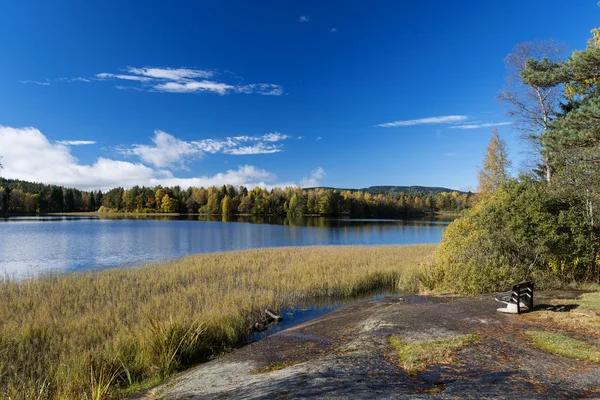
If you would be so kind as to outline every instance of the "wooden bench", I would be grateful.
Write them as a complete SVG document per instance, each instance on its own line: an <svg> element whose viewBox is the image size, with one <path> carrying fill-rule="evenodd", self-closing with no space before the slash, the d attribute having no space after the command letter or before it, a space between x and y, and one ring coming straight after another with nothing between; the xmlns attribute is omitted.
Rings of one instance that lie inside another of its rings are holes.
<svg viewBox="0 0 600 400"><path fill-rule="evenodd" d="M521 308L524 307L530 310L534 308L534 283L530 281L526 281L511 286L510 291L497 295L495 300L507 304L507 308L500 308L496 311L517 314L521 314Z"/></svg>

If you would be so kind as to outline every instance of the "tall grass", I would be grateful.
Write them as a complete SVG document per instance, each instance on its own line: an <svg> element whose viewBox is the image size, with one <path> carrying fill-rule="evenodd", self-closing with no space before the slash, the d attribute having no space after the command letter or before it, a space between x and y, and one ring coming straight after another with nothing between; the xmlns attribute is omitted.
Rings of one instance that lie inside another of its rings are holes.
<svg viewBox="0 0 600 400"><path fill-rule="evenodd" d="M405 289L414 289L421 263L436 247L431 245L412 246L280 248L200 255L134 268L70 274L0 284L0 398L70 399L74 398L89 399L120 398L130 390L163 379L173 373L219 354L244 340L266 307L279 308L317 297L351 296L379 288L396 286Z"/></svg>

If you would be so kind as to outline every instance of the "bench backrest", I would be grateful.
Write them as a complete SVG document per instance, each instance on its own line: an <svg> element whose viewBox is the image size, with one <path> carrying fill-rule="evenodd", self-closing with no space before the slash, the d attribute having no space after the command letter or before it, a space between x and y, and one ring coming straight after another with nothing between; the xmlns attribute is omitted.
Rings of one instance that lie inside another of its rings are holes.
<svg viewBox="0 0 600 400"><path fill-rule="evenodd" d="M511 300L517 303L519 311L520 311L519 303L521 302L525 304L529 309L533 309L534 286L534 283L530 281L526 281L511 286Z"/></svg>

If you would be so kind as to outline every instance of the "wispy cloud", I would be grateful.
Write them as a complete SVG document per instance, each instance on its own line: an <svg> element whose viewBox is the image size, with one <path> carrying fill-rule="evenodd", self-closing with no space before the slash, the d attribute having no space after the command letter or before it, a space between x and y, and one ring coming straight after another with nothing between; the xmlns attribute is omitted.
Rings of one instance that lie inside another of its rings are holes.
<svg viewBox="0 0 600 400"><path fill-rule="evenodd" d="M511 125L514 123L512 122L501 122L497 123L479 123L467 124L452 126L449 128L456 129L474 129L492 127L500 126Z"/></svg>
<svg viewBox="0 0 600 400"><path fill-rule="evenodd" d="M75 146L88 145L92 145L97 143L96 141L78 140L64 140L60 141L56 141L57 144L68 146Z"/></svg>
<svg viewBox="0 0 600 400"><path fill-rule="evenodd" d="M283 151L282 145L275 143L291 139L291 137L287 135L275 132L259 136L244 136L228 137L224 139L205 139L191 142L204 152L213 154L221 152L225 154L236 155L245 155L270 154ZM249 142L255 142L252 145L248 145Z"/></svg>
<svg viewBox="0 0 600 400"><path fill-rule="evenodd" d="M42 82L43 81L29 80L20 80L19 83L28 84L33 84L43 86L49 86L50 84L50 83L46 81Z"/></svg>
<svg viewBox="0 0 600 400"><path fill-rule="evenodd" d="M265 154L269 154L276 153L282 151L281 146L272 145L268 145L262 142L252 146L243 146L226 149L222 152L226 154L237 155L248 155Z"/></svg>
<svg viewBox="0 0 600 400"><path fill-rule="evenodd" d="M393 127L410 126L426 124L450 124L464 121L468 120L468 117L463 115L449 115L447 116L437 116L418 119L408 120L400 120L391 122L383 123L376 125L376 127Z"/></svg>
<svg viewBox="0 0 600 400"><path fill-rule="evenodd" d="M447 116L438 116L409 120L401 120L379 124L375 127L383 127L387 128L392 127L401 127L431 124L448 124L450 129L474 129L510 125L514 122L502 122L494 123L482 122L475 120L471 120L467 115L449 115Z"/></svg>
<svg viewBox="0 0 600 400"><path fill-rule="evenodd" d="M283 89L280 85L272 84L267 84L261 83L263 84L251 84L236 86L234 88L236 92L250 94L255 93L263 95L270 95L279 96L283 94Z"/></svg>
<svg viewBox="0 0 600 400"><path fill-rule="evenodd" d="M223 82L213 79L218 74L214 71L193 69L186 68L127 67L126 74L101 73L97 74L97 78L104 80L109 79L138 82L141 86L133 86L139 89L149 91L175 93L187 93L210 92L222 95L233 93L270 95L278 96L283 94L283 89L280 85L267 83L245 84L239 84ZM119 88L127 88L131 86L120 85Z"/></svg>
<svg viewBox="0 0 600 400"><path fill-rule="evenodd" d="M309 17L305 15L303 15L299 17L299 21L300 23L307 22L309 21Z"/></svg>
<svg viewBox="0 0 600 400"><path fill-rule="evenodd" d="M322 140L322 137L320 136L315 139L317 140Z"/></svg>
<svg viewBox="0 0 600 400"><path fill-rule="evenodd" d="M81 82L88 83L93 81L94 80L98 80L95 78L89 78L77 77L74 77L70 78L60 78L53 80L56 82Z"/></svg>
<svg viewBox="0 0 600 400"><path fill-rule="evenodd" d="M203 78L210 78L216 74L212 71L183 68L148 68L150 67L140 68L128 67L128 72L134 74L156 79L164 79L177 81L186 79Z"/></svg>
<svg viewBox="0 0 600 400"><path fill-rule="evenodd" d="M239 83L242 79L233 75L229 72L221 74L215 71L185 68L155 67L128 67L118 73L108 72L101 72L90 78L60 78L52 80L40 81L28 80L19 82L48 86L52 82L84 82L121 81L123 84L115 85L117 89L126 90L130 89L143 91L177 93L192 93L209 92L224 95L232 93L249 94L256 94L272 96L279 96L284 94L283 88L279 84L265 83L255 83L245 84ZM216 76L227 77L229 81L233 79L239 82L224 82Z"/></svg>
<svg viewBox="0 0 600 400"><path fill-rule="evenodd" d="M283 151L283 145L276 143L292 138L278 132L270 133L260 136L243 136L229 137L222 139L204 139L192 141L181 140L166 132L157 130L151 140L153 144L138 144L128 147L121 146L116 149L120 154L137 156L145 163L158 168L166 168L185 169L189 162L200 158L205 154L251 155L276 153Z"/></svg>
<svg viewBox="0 0 600 400"><path fill-rule="evenodd" d="M131 75L118 74L104 73L100 73L96 75L97 78L102 80L109 79L117 79L142 82L147 82L153 80L147 77Z"/></svg>
<svg viewBox="0 0 600 400"><path fill-rule="evenodd" d="M66 78L62 78L50 79L46 79L45 81L29 80L19 80L18 83L29 84L33 84L43 86L49 86L53 83L58 82L68 83L75 82L87 82L85 83L91 82L94 80L99 80L99 78L84 78L80 77Z"/></svg>
<svg viewBox="0 0 600 400"><path fill-rule="evenodd" d="M456 156L456 153L447 153L443 154L445 157L452 157Z"/></svg>
<svg viewBox="0 0 600 400"><path fill-rule="evenodd" d="M334 33L338 32L338 29L336 28L330 28L330 29L329 31L333 33Z"/></svg>
<svg viewBox="0 0 600 400"><path fill-rule="evenodd" d="M270 133L266 134L261 137L263 141L264 140L270 142L275 142L289 139L291 137L290 136L282 134L278 132L273 132L275 133Z"/></svg>
<svg viewBox="0 0 600 400"><path fill-rule="evenodd" d="M207 91L216 93L223 95L235 88L232 86L227 84L204 80L204 81L175 82L169 82L153 86L153 89L160 92L184 93L201 92Z"/></svg>

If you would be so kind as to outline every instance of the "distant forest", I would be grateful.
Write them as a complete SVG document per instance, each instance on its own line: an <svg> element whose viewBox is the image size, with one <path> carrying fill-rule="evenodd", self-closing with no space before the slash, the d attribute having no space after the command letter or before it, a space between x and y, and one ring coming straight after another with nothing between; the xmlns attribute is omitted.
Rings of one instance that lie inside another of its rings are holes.
<svg viewBox="0 0 600 400"><path fill-rule="evenodd" d="M302 189L293 187L266 189L257 187L253 189L228 185L220 187L182 189L178 187L141 187L135 186L130 189L116 188L106 191L84 191L52 185L0 178L0 213L103 212L160 213L189 213L235 215L337 215L383 217L394 217L412 214L432 214L438 212L457 212L470 207L474 200L474 194L452 191L436 192L435 188L424 188L423 192L404 193L393 190L384 193L372 194L367 190L351 190L327 188Z"/></svg>

